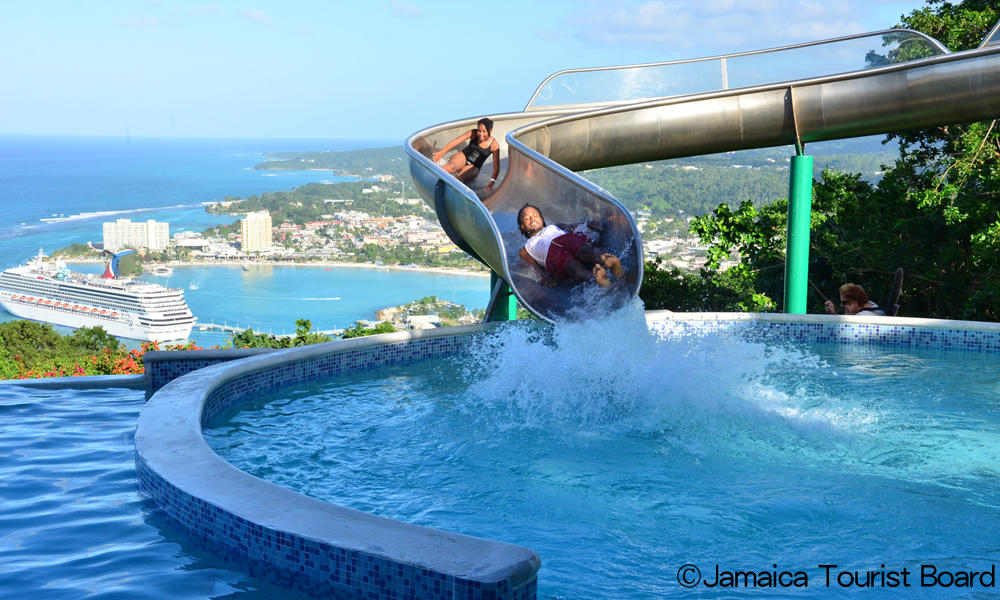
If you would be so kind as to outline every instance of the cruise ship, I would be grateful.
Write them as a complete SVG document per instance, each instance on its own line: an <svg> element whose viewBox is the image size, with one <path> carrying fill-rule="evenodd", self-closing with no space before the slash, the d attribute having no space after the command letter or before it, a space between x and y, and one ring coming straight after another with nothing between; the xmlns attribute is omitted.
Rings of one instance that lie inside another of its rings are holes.
<svg viewBox="0 0 1000 600"><path fill-rule="evenodd" d="M86 275L70 272L64 263L44 262L41 250L36 258L22 266L9 269L0 274L0 306L12 314L22 318L76 328L100 326L116 337L148 341L174 341L188 338L196 319L192 314L180 290L117 277L117 255L108 265L104 275Z"/></svg>

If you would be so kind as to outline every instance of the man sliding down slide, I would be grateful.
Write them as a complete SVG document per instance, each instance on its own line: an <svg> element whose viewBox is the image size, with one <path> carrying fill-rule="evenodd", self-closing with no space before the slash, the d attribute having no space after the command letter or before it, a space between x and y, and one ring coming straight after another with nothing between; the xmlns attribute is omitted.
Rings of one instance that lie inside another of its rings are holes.
<svg viewBox="0 0 1000 600"><path fill-rule="evenodd" d="M520 209L517 219L520 231L528 239L519 253L520 258L530 265L545 267L546 274L540 283L548 287L555 287L558 279L585 282L595 281L602 287L609 287L612 283L608 276L608 269L616 280L621 280L625 272L617 257L594 246L587 235L575 231L566 232L571 226L565 224L547 225L537 207L527 204ZM586 228L600 232L601 223L594 221L586 222Z"/></svg>

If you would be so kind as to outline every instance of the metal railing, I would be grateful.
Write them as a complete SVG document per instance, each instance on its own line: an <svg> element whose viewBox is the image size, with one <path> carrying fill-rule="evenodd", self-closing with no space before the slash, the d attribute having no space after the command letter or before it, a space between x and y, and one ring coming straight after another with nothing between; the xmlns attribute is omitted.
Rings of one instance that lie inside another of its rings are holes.
<svg viewBox="0 0 1000 600"><path fill-rule="evenodd" d="M949 53L947 49L938 41L922 33L905 29L892 29L782 47L703 58L634 65L564 70L550 76L535 91L525 110L553 109L574 105L593 106L635 102L665 97L731 89L852 72Z"/></svg>

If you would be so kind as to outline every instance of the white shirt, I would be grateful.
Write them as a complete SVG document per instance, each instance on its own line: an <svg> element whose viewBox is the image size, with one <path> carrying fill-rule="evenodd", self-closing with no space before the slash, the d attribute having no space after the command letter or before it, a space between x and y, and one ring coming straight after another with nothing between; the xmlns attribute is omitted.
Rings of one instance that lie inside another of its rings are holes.
<svg viewBox="0 0 1000 600"><path fill-rule="evenodd" d="M540 265L544 267L546 262L547 255L552 241L566 232L555 225L548 225L535 235L527 240L524 247L531 257Z"/></svg>

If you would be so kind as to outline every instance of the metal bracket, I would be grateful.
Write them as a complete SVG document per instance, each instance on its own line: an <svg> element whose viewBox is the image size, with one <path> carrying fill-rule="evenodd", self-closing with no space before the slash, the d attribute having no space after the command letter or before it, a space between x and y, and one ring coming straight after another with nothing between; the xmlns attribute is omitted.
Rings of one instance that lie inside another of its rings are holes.
<svg viewBox="0 0 1000 600"><path fill-rule="evenodd" d="M794 87L789 87L789 100L791 105L793 121L793 125L795 130L795 140L796 156L804 156L804 145L801 140L798 124L798 119L795 100Z"/></svg>
<svg viewBox="0 0 1000 600"><path fill-rule="evenodd" d="M510 292L504 293L503 290L506 286L506 282L503 279L498 277L495 285L491 293L490 299L486 307L484 317L482 323L486 323L491 321L502 296L506 301L506 296L508 296Z"/></svg>

